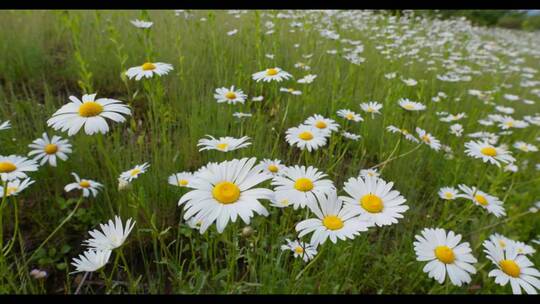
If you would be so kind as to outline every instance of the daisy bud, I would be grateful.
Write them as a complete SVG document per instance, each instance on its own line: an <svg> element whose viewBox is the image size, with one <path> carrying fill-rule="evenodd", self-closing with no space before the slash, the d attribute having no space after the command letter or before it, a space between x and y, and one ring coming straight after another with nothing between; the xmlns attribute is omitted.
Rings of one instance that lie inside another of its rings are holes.
<svg viewBox="0 0 540 304"><path fill-rule="evenodd" d="M242 234L241 232L242 237L248 238L249 237L253 235L254 233L254 229L250 226L245 226L242 230Z"/></svg>

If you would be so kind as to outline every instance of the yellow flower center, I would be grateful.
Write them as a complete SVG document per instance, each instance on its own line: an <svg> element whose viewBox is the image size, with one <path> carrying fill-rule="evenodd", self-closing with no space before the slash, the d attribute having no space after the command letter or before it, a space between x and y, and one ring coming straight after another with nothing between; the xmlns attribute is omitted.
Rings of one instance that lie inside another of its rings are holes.
<svg viewBox="0 0 540 304"><path fill-rule="evenodd" d="M426 135L424 135L420 138L426 143L430 143L431 142L430 138Z"/></svg>
<svg viewBox="0 0 540 304"><path fill-rule="evenodd" d="M367 211L371 213L380 213L383 209L384 205L382 199L376 195L370 193L365 195L360 199L360 203L363 208Z"/></svg>
<svg viewBox="0 0 540 304"><path fill-rule="evenodd" d="M16 165L8 161L3 161L5 162L0 162L0 173L9 173L14 171L17 169Z"/></svg>
<svg viewBox="0 0 540 304"><path fill-rule="evenodd" d="M497 155L497 152L495 148L490 146L486 147L485 147L480 150L481 153L487 156L489 156L493 157Z"/></svg>
<svg viewBox="0 0 540 304"><path fill-rule="evenodd" d="M315 125L315 126L320 129L324 129L328 126L327 125L324 121L317 121Z"/></svg>
<svg viewBox="0 0 540 304"><path fill-rule="evenodd" d="M132 176L132 177L137 175L138 174L142 172L140 169L137 168L132 170L131 169L130 176Z"/></svg>
<svg viewBox="0 0 540 304"><path fill-rule="evenodd" d="M213 197L219 202L223 204L230 204L235 202L239 199L240 195L240 190L238 186L230 182L225 181L219 183L215 185L212 191Z"/></svg>
<svg viewBox="0 0 540 304"><path fill-rule="evenodd" d="M478 194L474 196L475 200L480 204L484 206L488 205L488 203L487 199L482 195Z"/></svg>
<svg viewBox="0 0 540 304"><path fill-rule="evenodd" d="M343 228L344 225L342 220L338 217L334 215L329 215L323 218L323 224L327 229L332 230L337 230Z"/></svg>
<svg viewBox="0 0 540 304"><path fill-rule="evenodd" d="M89 181L85 180L81 180L83 181L80 181L79 186L83 188L89 188L91 186Z"/></svg>
<svg viewBox="0 0 540 304"><path fill-rule="evenodd" d="M6 196L9 196L14 193L18 190L18 188L13 186L11 187L10 188L8 185L7 190ZM3 195L5 193L0 193L1 194Z"/></svg>
<svg viewBox="0 0 540 304"><path fill-rule="evenodd" d="M273 76L278 74L278 70L275 68L271 68L266 70L266 74L269 76Z"/></svg>
<svg viewBox="0 0 540 304"><path fill-rule="evenodd" d="M178 181L178 184L181 186L185 186L189 183L188 182L186 179L182 179Z"/></svg>
<svg viewBox="0 0 540 304"><path fill-rule="evenodd" d="M405 104L403 107L408 110L412 110L416 108L415 107L413 104Z"/></svg>
<svg viewBox="0 0 540 304"><path fill-rule="evenodd" d="M453 193L447 192L443 195L447 198L450 199L454 197Z"/></svg>
<svg viewBox="0 0 540 304"><path fill-rule="evenodd" d="M409 134L408 130L404 129L401 129L402 134L407 135Z"/></svg>
<svg viewBox="0 0 540 304"><path fill-rule="evenodd" d="M156 67L153 63L147 62L142 65L142 69L145 71L152 70L154 70Z"/></svg>
<svg viewBox="0 0 540 304"><path fill-rule="evenodd" d="M313 182L308 178L303 177L299 178L295 181L294 188L297 190L305 192L309 191L313 189Z"/></svg>
<svg viewBox="0 0 540 304"><path fill-rule="evenodd" d="M304 253L304 249L302 247L298 246L294 249L295 253L299 254L303 254Z"/></svg>
<svg viewBox="0 0 540 304"><path fill-rule="evenodd" d="M375 112L375 109L371 107L368 107L367 110L367 112L371 112L369 113Z"/></svg>
<svg viewBox="0 0 540 304"><path fill-rule="evenodd" d="M58 146L55 144L47 144L44 148L44 152L47 154L55 154L58 150Z"/></svg>
<svg viewBox="0 0 540 304"><path fill-rule="evenodd" d="M349 120L352 120L354 117L355 116L351 113L349 113L345 115L345 118Z"/></svg>
<svg viewBox="0 0 540 304"><path fill-rule="evenodd" d="M301 132L298 136L300 139L305 140L312 140L313 138L313 134L311 132L305 131L303 132Z"/></svg>
<svg viewBox="0 0 540 304"><path fill-rule="evenodd" d="M228 143L219 143L221 144L217 144L217 147L218 149L223 151L227 149L228 145Z"/></svg>
<svg viewBox="0 0 540 304"><path fill-rule="evenodd" d="M451 249L447 246L443 245L441 246L437 246L435 249L435 256L442 262L446 264L450 264L454 262L455 258L455 255L452 249Z"/></svg>
<svg viewBox="0 0 540 304"><path fill-rule="evenodd" d="M226 98L231 99L236 99L236 97L237 97L235 93L231 91L230 91L226 93L225 96Z"/></svg>
<svg viewBox="0 0 540 304"><path fill-rule="evenodd" d="M80 116L85 117L93 117L99 115L103 110L103 106L97 102L91 101L90 102L86 102L82 104L79 108L79 112Z"/></svg>
<svg viewBox="0 0 540 304"><path fill-rule="evenodd" d="M500 266L502 271L508 275L515 278L519 276L521 272L520 268L515 261L511 260L502 260L499 262L499 266Z"/></svg>
<svg viewBox="0 0 540 304"><path fill-rule="evenodd" d="M509 127L513 127L514 123L510 121L510 122L505 123L506 126Z"/></svg>
<svg viewBox="0 0 540 304"><path fill-rule="evenodd" d="M278 167L275 165L272 164L268 166L268 170L273 173L279 172L277 171L279 170Z"/></svg>

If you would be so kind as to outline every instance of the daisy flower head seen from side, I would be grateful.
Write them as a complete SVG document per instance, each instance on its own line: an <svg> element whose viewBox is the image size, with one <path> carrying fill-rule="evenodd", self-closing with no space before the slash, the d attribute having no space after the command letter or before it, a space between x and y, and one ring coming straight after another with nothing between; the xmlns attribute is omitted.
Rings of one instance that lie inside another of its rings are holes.
<svg viewBox="0 0 540 304"><path fill-rule="evenodd" d="M421 142L417 139L417 138L406 129L405 128L401 129L392 125L390 125L386 127L387 131L393 133L399 133L403 135L407 140L417 143Z"/></svg>
<svg viewBox="0 0 540 304"><path fill-rule="evenodd" d="M528 294L537 294L537 289L540 289L540 271L534 267L534 264L524 255L518 253L515 246L510 244L504 248L502 248L490 240L485 240L483 245L487 258L497 267L488 273L488 277L495 277L495 283L505 287L509 283L510 283L513 294L522 294L522 289Z"/></svg>
<svg viewBox="0 0 540 304"><path fill-rule="evenodd" d="M334 121L334 120L328 118L322 117L324 116L317 114L315 114L308 118L304 121L304 125L306 125L314 127L318 129L327 134L331 134L332 132L336 132L339 128L339 124Z"/></svg>
<svg viewBox="0 0 540 304"><path fill-rule="evenodd" d="M424 262L428 262L422 270L441 284L444 282L447 274L453 285L460 286L464 283L471 283L471 278L470 274L475 274L477 269L472 265L478 261L472 254L472 251L468 242L460 243L462 236L451 231L447 232L443 229L438 228L434 229L430 228L425 228L420 235L415 235L414 248L418 261Z"/></svg>
<svg viewBox="0 0 540 304"><path fill-rule="evenodd" d="M455 200L458 196L459 193L458 190L452 187L443 187L439 190L438 194L441 199L446 200Z"/></svg>
<svg viewBox="0 0 540 304"><path fill-rule="evenodd" d="M47 161L51 166L56 167L58 158L64 161L69 157L66 155L72 153L71 145L67 139L63 139L56 135L49 139L49 136L44 132L41 138L34 140L32 144L28 147L34 149L28 153L29 158L33 156L35 161L40 161L40 165L44 165Z"/></svg>
<svg viewBox="0 0 540 304"><path fill-rule="evenodd" d="M144 163L141 165L137 165L133 168L122 173L121 174L119 178L120 178L128 182L130 182L135 179L141 174L146 172L150 165L148 163Z"/></svg>
<svg viewBox="0 0 540 304"><path fill-rule="evenodd" d="M235 222L239 216L247 225L255 213L265 216L269 214L265 207L260 203L260 199L271 200L273 193L270 189L252 187L272 178L270 174L263 173L259 168L254 168L256 158L245 158L209 164L204 169L197 172L190 186L193 190L189 191L180 198L178 205L184 207L184 219L187 220L194 216L203 221L199 231L202 235L215 221L218 233L222 233L229 221Z"/></svg>
<svg viewBox="0 0 540 304"><path fill-rule="evenodd" d="M289 128L286 132L286 135L285 139L291 146L295 146L302 150L306 150L306 149L310 152L319 148L326 145L327 141L327 133L323 131L316 127L305 125L299 125L301 126Z"/></svg>
<svg viewBox="0 0 540 304"><path fill-rule="evenodd" d="M503 206L503 202L496 197L488 194L480 190L475 187L471 187L461 184L457 187L465 193L457 195L470 200L475 204L481 207L497 217L505 216L506 214L505 210Z"/></svg>
<svg viewBox="0 0 540 304"><path fill-rule="evenodd" d="M189 172L181 172L170 175L168 178L168 183L171 185L181 187L188 187L190 186L190 182L192 181L194 177L193 173Z"/></svg>
<svg viewBox="0 0 540 304"><path fill-rule="evenodd" d="M64 191L69 192L75 189L81 190L83 194L83 197L88 197L91 195L95 197L96 197L99 191L103 186L103 185L99 183L92 180L86 179L82 179L75 173L71 173L74 177L76 181L65 186Z"/></svg>
<svg viewBox="0 0 540 304"><path fill-rule="evenodd" d="M35 182L29 178L27 178L23 180L15 179L16 180L7 181L6 188L3 187L3 185L0 185L0 198L4 198L4 195L8 197L11 196L15 196L17 195L29 186Z"/></svg>
<svg viewBox="0 0 540 304"><path fill-rule="evenodd" d="M273 81L280 82L284 80L289 80L287 79L292 78L292 75L278 67L273 67L275 68L269 68L263 71L255 73L252 75L252 79L256 81L257 82L263 81L264 82L268 82Z"/></svg>
<svg viewBox="0 0 540 304"><path fill-rule="evenodd" d="M136 19L130 21L135 27L139 28L146 29L150 28L153 24L153 22Z"/></svg>
<svg viewBox="0 0 540 304"><path fill-rule="evenodd" d="M407 200L396 190L392 190L393 182L387 182L380 178L372 176L360 177L350 177L344 185L344 191L349 195L340 197L344 202L347 208L351 209L358 213L360 217L365 218L372 222L378 226L396 224L400 218L404 218L402 214L410 208L404 204Z"/></svg>
<svg viewBox="0 0 540 304"><path fill-rule="evenodd" d="M406 98L403 98L398 101L399 106L408 111L422 111L426 109L426 107L424 104L417 102L412 101Z"/></svg>
<svg viewBox="0 0 540 304"><path fill-rule="evenodd" d="M26 172L33 172L38 170L38 164L33 160L22 156L14 155L4 156L0 155L0 176L2 181L9 181L17 179L23 179L27 177Z"/></svg>
<svg viewBox="0 0 540 304"><path fill-rule="evenodd" d="M2 130L6 130L11 128L11 125L9 120L5 121L0 123L0 131Z"/></svg>
<svg viewBox="0 0 540 304"><path fill-rule="evenodd" d="M76 96L69 96L71 102L63 106L57 111L53 115L46 123L55 130L60 130L63 132L68 131L68 136L74 136L84 125L84 130L86 134L91 135L99 132L103 134L107 133L109 129L106 119L116 122L123 122L127 119L123 115L131 116L131 111L129 107L118 100L107 98L103 98L95 99L96 94L84 94L81 101Z"/></svg>
<svg viewBox="0 0 540 304"><path fill-rule="evenodd" d="M93 272L98 270L105 266L109 260L112 251L108 250L103 251L90 249L86 251L77 258L73 258L72 264L77 270L71 273L83 272Z"/></svg>
<svg viewBox="0 0 540 304"><path fill-rule="evenodd" d="M108 250L113 250L123 245L133 228L135 224L135 220L133 223L131 218L127 220L126 224L124 226L120 217L117 214L114 218L114 223L111 219L105 224L100 224L101 231L96 229L89 232L91 238L82 242L92 249L105 251Z"/></svg>
<svg viewBox="0 0 540 304"><path fill-rule="evenodd" d="M240 138L228 137L230 136L225 137L221 137L217 139L210 135L205 135L209 138L203 138L199 140L197 146L203 146L198 151L211 150L216 150L222 152L227 152L246 147L252 144L249 142L250 138L246 136Z"/></svg>
<svg viewBox="0 0 540 304"><path fill-rule="evenodd" d="M506 164L515 162L515 158L511 154L511 152L507 150L505 146L500 146L498 147L491 144L486 141L473 141L465 142L465 152L468 156L481 159L484 163L488 163L496 165L500 167L502 163Z"/></svg>
<svg viewBox="0 0 540 304"><path fill-rule="evenodd" d="M292 251L295 258L302 258L306 262L310 261L317 253L317 249L316 245L312 245L312 244L295 240L286 239L287 244L281 245L281 251Z"/></svg>
<svg viewBox="0 0 540 304"><path fill-rule="evenodd" d="M349 121L359 122L364 120L363 119L359 114L358 114L354 112L347 109L341 109L337 111L337 115Z"/></svg>
<svg viewBox="0 0 540 304"><path fill-rule="evenodd" d="M373 118L374 114L380 114L382 113L378 110L382 109L383 105L377 102L371 101L370 102L362 103L361 102L360 107L364 112L369 113L372 115Z"/></svg>
<svg viewBox="0 0 540 304"><path fill-rule="evenodd" d="M421 141L427 145L432 149L436 151L440 150L441 146L441 144L439 140L434 137L434 136L422 129L418 127L416 127L416 131Z"/></svg>
<svg viewBox="0 0 540 304"><path fill-rule="evenodd" d="M273 175L277 175L282 174L283 170L287 167L285 165L281 164L281 160L277 159L272 160L270 159L263 159L256 167L256 168L261 170L262 172Z"/></svg>
<svg viewBox="0 0 540 304"><path fill-rule="evenodd" d="M214 98L216 99L218 103L225 103L232 104L241 103L243 104L247 98L247 96L242 90L238 89L235 90L234 86L229 87L231 88L222 87L215 90Z"/></svg>
<svg viewBox="0 0 540 304"><path fill-rule="evenodd" d="M513 144L513 147L524 152L537 152L538 150L539 149L535 146L531 144L527 143L523 141L518 141Z"/></svg>
<svg viewBox="0 0 540 304"><path fill-rule="evenodd" d="M367 176L375 177L379 177L380 175L380 173L376 170L378 169L361 169L359 173L359 176L365 178L369 177Z"/></svg>
<svg viewBox="0 0 540 304"><path fill-rule="evenodd" d="M299 238L313 232L310 243L316 245L323 244L328 238L332 243L336 243L338 239L342 240L353 239L363 231L367 231L371 224L370 222L359 218L357 213L348 208L344 208L343 203L337 196L336 191L329 191L331 192L318 198L318 202L309 208L317 217L304 220L298 223L295 227Z"/></svg>
<svg viewBox="0 0 540 304"><path fill-rule="evenodd" d="M345 131L342 131L340 134L345 138L351 140L357 141L362 137L358 134L356 134Z"/></svg>
<svg viewBox="0 0 540 304"><path fill-rule="evenodd" d="M132 67L127 70L125 74L130 79L134 78L138 81L143 78L151 78L155 74L159 76L165 75L169 73L169 72L173 70L173 66L171 64L159 62L154 63L152 62L146 62L140 66Z"/></svg>
<svg viewBox="0 0 540 304"><path fill-rule="evenodd" d="M306 206L312 206L316 204L317 199L322 199L324 195L326 195L332 191L336 191L332 181L328 179L323 179L328 176L326 174L311 166L308 167L295 165L296 166L287 167L281 175L273 177L272 185L276 187L274 189L275 199L280 202L283 201L287 201L292 204L294 209L303 208Z"/></svg>

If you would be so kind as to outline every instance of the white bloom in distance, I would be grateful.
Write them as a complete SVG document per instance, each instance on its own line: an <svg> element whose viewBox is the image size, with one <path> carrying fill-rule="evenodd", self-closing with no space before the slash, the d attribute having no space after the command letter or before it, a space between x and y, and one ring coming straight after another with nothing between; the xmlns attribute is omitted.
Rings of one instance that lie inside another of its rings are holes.
<svg viewBox="0 0 540 304"><path fill-rule="evenodd" d="M83 194L83 197L87 197L91 195L95 197L97 196L99 190L103 185L99 183L92 180L86 179L80 179L78 175L75 173L71 173L74 177L76 181L75 183L71 183L65 186L64 191L69 192L75 189L77 189L82 190Z"/></svg>
<svg viewBox="0 0 540 304"><path fill-rule="evenodd" d="M137 165L133 168L122 173L121 172L120 178L128 182L130 182L134 179L138 178L139 174L145 173L149 166L149 164L148 163L144 163L141 165Z"/></svg>
<svg viewBox="0 0 540 304"><path fill-rule="evenodd" d="M171 64L159 62L154 63L150 62L146 62L140 66L132 67L127 70L125 74L130 79L134 78L138 81L143 78L151 78L155 74L159 76L165 75L169 73L169 72L173 70L173 66Z"/></svg>
<svg viewBox="0 0 540 304"><path fill-rule="evenodd" d="M40 161L40 165L44 165L47 161L51 166L56 167L58 158L64 161L68 159L67 154L72 153L71 145L67 139L63 139L56 135L49 139L48 135L44 132L41 138L34 140L32 144L29 145L30 148L35 149L28 153L28 156L34 156L35 162Z"/></svg>
<svg viewBox="0 0 540 304"><path fill-rule="evenodd" d="M266 82L275 81L280 82L284 80L289 80L287 79L292 78L292 75L278 67L273 67L275 68L269 68L263 71L255 73L252 75L252 79L259 83L261 81Z"/></svg>
<svg viewBox="0 0 540 304"><path fill-rule="evenodd" d="M203 138L199 140L197 146L203 146L198 151L211 150L216 150L222 152L227 152L246 147L252 144L247 140L251 139L247 136L239 138L227 137L221 137L217 139L210 135L205 135L210 138Z"/></svg>
<svg viewBox="0 0 540 304"><path fill-rule="evenodd" d="M225 102L229 104L244 103L247 97L247 96L242 90L238 89L235 90L234 86L229 87L231 88L222 87L215 90L214 98L216 99L218 103L225 103Z"/></svg>

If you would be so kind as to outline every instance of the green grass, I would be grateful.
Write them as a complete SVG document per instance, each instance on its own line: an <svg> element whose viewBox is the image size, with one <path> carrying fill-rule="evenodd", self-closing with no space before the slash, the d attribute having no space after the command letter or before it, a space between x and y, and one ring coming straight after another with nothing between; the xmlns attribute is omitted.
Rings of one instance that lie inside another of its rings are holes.
<svg viewBox="0 0 540 304"><path fill-rule="evenodd" d="M45 122L72 95L97 92L98 96L122 100L132 106L133 114L125 124L110 123L111 131L105 135L87 136L82 131L69 139L74 152L55 168L46 165L29 175L37 182L18 196L8 198L3 207L4 245L13 235L17 210L20 233L10 253L0 257L0 293L73 293L82 275L71 275L71 259L84 251L81 242L89 236L87 232L119 213L124 220L131 216L138 222L123 249L125 264L114 251L103 271L92 274L80 291L84 293L510 293L510 286L500 287L487 274L494 267L482 251L482 242L494 231L528 243L539 234L538 214L526 213L540 195L540 181L534 165L540 162L539 154L513 151L521 170L513 174L464 155L464 143L470 139L449 134L449 123L440 122L436 112L467 113L468 117L460 121L466 134L482 130L498 132L497 126L483 127L477 121L495 110L466 91L502 89L493 94L495 103L516 108L516 119L539 111L538 97L519 85L521 74L501 68L495 72L485 71L472 60L460 62L482 72L469 82L446 83L436 79L437 71L427 70L430 51L422 48L413 64L407 56L389 61L374 48L393 41L375 36L390 25L388 15L372 21L365 30L339 28L352 21L313 12L297 18L303 28L290 32L290 19L280 19L252 11L237 19L225 11L195 11L189 20L170 11L76 11L4 11L0 13L0 121L11 120L12 129L0 132L0 155L27 155L29 144L44 132L68 138L66 133L54 132ZM316 259L308 264L279 249L285 239L297 236L293 226L307 216L305 210L279 209L266 205L271 216L252 218L253 235L241 234L245 225L240 221L229 225L221 235L213 225L203 236L186 225L176 201L187 191L167 184L167 176L180 171L194 171L209 162L248 157L281 159L286 165L312 165L327 173L341 193L344 180L391 157L416 149L416 145L384 130L390 124L413 130L417 126L427 130L455 151L453 160L424 146L383 166L382 178L395 183L410 208L398 224L371 229L352 240L323 244ZM437 283L421 271L425 263L417 261L413 248L414 236L427 226L453 230L469 242L478 261L471 283L462 287ZM336 120L346 130L363 136L357 143L334 133L326 146L306 156L285 142L285 131L317 113ZM441 186L456 186L461 183L477 187L503 200L508 216L499 219L464 200L444 201L436 195ZM106 185L97 198L85 199L72 217L38 253L36 249L75 207L80 194L63 192L64 185L72 182L71 171ZM293 67L298 61L307 63L318 77L310 86L289 81L279 84L255 83L250 74L277 65L299 78L308 73ZM231 152L198 151L197 141L207 134L215 136L251 137L252 146ZM325 28L327 21L343 38L363 41L365 62L357 66L342 58L342 49L351 45L321 37L317 28ZM174 70L168 75L138 82L124 78L123 72L148 60L173 64ZM264 101L236 105L218 104L213 97L215 88L234 85L251 96L264 95ZM373 100L383 103L382 115L371 117L362 112L365 122L347 123L335 113L343 107L361 113L358 103ZM134 181L131 190L117 191L118 174L144 162L150 162L150 170ZM517 139L538 145L539 127L532 125L500 138L500 143L513 144ZM454 52L470 56L463 46L476 38L463 32L438 50L446 59ZM408 98L427 104L427 111L408 114L397 105L398 98ZM383 75L392 71L419 81L417 86L407 87L398 79L388 80ZM155 21L149 32L136 28L128 22L136 17ZM536 106L504 100L504 92L537 101ZM34 280L28 273L34 268L45 269L50 275L44 280ZM411 20L410 25L422 37L432 28ZM279 92L280 86L302 89L301 97ZM524 65L538 69L538 59L523 53ZM274 20L276 33L266 36L264 22ZM231 115L235 112L253 112L253 117L239 120ZM430 100L441 90L449 97L437 104ZM512 66L511 58L499 52L500 65ZM518 32L511 34L523 41L533 39ZM232 37L225 34L236 27L240 31ZM540 266L538 253L530 259ZM337 55L326 54L329 49L339 50ZM481 36L486 41L496 39L489 35ZM314 54L310 59L301 58L303 54ZM500 84L513 84L509 90ZM439 61L434 65L443 70Z"/></svg>

